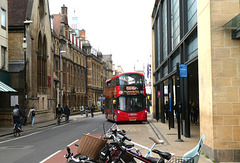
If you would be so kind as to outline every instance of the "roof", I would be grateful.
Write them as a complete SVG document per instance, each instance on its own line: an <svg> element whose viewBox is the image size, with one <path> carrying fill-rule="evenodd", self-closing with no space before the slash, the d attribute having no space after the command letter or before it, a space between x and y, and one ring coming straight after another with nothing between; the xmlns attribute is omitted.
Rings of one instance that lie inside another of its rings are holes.
<svg viewBox="0 0 240 163"><path fill-rule="evenodd" d="M26 14L27 10L28 0L8 0L8 25L11 26L24 26L24 24L23 23L26 18Z"/></svg>
<svg viewBox="0 0 240 163"><path fill-rule="evenodd" d="M17 92L17 91L4 83L0 81L0 92Z"/></svg>
<svg viewBox="0 0 240 163"><path fill-rule="evenodd" d="M60 36L61 24L62 15L60 14L53 14L53 18L54 16L53 21L53 28L55 32L58 37Z"/></svg>
<svg viewBox="0 0 240 163"><path fill-rule="evenodd" d="M123 72L125 73L121 73L111 78L110 80L112 80L119 77L120 76L127 74L137 74L143 76L145 76L141 73L135 72Z"/></svg>

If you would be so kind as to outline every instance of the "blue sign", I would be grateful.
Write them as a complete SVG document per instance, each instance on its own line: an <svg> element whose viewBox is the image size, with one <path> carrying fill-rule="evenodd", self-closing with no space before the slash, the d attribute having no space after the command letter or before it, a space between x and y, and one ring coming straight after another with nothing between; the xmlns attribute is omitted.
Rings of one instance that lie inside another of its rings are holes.
<svg viewBox="0 0 240 163"><path fill-rule="evenodd" d="M179 65L180 73L180 77L187 77L187 65L185 64L181 64Z"/></svg>

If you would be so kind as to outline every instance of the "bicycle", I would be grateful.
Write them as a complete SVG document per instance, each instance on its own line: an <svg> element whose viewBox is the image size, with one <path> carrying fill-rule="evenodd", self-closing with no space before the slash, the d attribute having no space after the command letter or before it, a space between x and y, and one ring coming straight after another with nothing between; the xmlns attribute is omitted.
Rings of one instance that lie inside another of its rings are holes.
<svg viewBox="0 0 240 163"><path fill-rule="evenodd" d="M20 124L16 123L14 125L13 131L14 137L19 136L20 136L20 132L21 132L19 129L19 125Z"/></svg>
<svg viewBox="0 0 240 163"><path fill-rule="evenodd" d="M144 162L149 163L156 163L158 162L163 163L165 158L167 160L171 158L171 154L166 152L162 152L158 150L152 150L153 147L157 144L162 144L163 142L164 141L159 141L159 143L156 139L152 138L151 138L154 142L154 144L150 150L151 150L155 153L157 153L160 157L161 158L146 157L142 156L140 151L136 148L135 148L133 144L127 144L125 143L126 141L131 142L131 138L130 140L127 136L126 138L126 133L124 130L120 130L116 124L115 124L105 133L105 130L104 131L105 134L100 139L106 139L109 141L105 145L100 151L99 153L99 157L97 160L89 157L80 153L75 155L75 156L70 152L70 148L68 146L67 148L67 152L68 152L65 156L69 162L97 162L104 163L119 162L126 163L124 162L132 163L136 163L135 158ZM134 149L137 152L133 152ZM150 152L148 152L147 156Z"/></svg>
<svg viewBox="0 0 240 163"><path fill-rule="evenodd" d="M61 113L60 115L59 113L57 116L57 125L60 125L62 117Z"/></svg>

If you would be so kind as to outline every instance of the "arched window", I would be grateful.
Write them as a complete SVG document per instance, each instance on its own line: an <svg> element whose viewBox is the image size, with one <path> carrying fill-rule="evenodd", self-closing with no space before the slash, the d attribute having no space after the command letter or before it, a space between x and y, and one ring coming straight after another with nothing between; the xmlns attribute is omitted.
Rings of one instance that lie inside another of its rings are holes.
<svg viewBox="0 0 240 163"><path fill-rule="evenodd" d="M45 35L42 40L42 34L40 32L39 34L38 41L38 45L37 62L37 81L38 91L43 90L41 89L47 88L47 43Z"/></svg>

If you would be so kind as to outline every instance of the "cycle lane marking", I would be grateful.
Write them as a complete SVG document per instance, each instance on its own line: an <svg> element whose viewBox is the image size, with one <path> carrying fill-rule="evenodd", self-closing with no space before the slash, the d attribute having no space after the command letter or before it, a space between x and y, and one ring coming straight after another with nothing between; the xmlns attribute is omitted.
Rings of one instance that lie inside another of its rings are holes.
<svg viewBox="0 0 240 163"><path fill-rule="evenodd" d="M36 132L26 135L21 136L16 138L3 141L0 142L0 144L6 143L12 141L13 141L24 138L37 134L42 132L43 131L39 131L37 132Z"/></svg>

